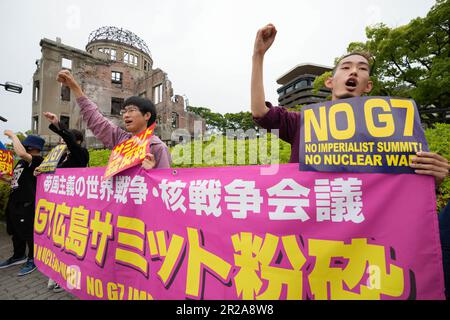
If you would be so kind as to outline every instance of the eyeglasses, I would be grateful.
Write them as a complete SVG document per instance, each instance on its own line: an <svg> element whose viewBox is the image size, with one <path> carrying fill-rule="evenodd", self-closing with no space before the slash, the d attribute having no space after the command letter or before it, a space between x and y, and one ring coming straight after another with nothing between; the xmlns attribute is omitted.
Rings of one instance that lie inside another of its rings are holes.
<svg viewBox="0 0 450 320"><path fill-rule="evenodd" d="M139 108L137 107L127 107L125 108L120 110L120 115L123 115L127 113L131 113L139 111Z"/></svg>

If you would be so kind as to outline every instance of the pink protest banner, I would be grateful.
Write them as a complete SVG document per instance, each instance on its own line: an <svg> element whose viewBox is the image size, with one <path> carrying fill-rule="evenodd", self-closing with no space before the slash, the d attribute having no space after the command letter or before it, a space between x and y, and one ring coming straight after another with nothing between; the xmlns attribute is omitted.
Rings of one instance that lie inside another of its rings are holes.
<svg viewBox="0 0 450 320"><path fill-rule="evenodd" d="M260 175L262 166L145 170L139 167L130 169L107 180L102 180L104 168L58 169L54 175L41 175L38 179L35 225L35 262L39 270L82 299L287 299L444 299L443 271L432 177L407 174L378 174L299 172L298 164L280 165L277 175Z"/></svg>

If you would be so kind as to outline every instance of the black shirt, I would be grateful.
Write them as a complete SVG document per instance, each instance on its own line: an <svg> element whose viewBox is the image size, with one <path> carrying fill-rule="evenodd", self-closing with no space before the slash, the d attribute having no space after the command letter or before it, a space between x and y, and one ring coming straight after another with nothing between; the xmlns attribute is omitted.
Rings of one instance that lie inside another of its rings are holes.
<svg viewBox="0 0 450 320"><path fill-rule="evenodd" d="M10 201L15 203L24 202L31 202L34 204L35 200L36 184L37 181L35 176L33 175L35 168L39 166L42 163L43 159L41 156L32 156L32 160L30 164L24 159L19 160L14 169L13 173L13 177L11 183L11 188Z"/></svg>
<svg viewBox="0 0 450 320"><path fill-rule="evenodd" d="M88 150L77 143L74 136L70 131L63 127L59 124L60 128L59 129L52 124L48 128L53 131L62 137L67 146L68 153L63 156L58 164L57 168L65 168L86 167L89 162L89 154Z"/></svg>

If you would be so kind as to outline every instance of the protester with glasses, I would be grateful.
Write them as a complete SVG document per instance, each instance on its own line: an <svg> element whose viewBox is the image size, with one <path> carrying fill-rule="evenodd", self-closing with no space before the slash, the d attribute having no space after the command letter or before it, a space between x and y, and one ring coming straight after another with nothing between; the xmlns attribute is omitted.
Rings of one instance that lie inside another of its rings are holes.
<svg viewBox="0 0 450 320"><path fill-rule="evenodd" d="M96 104L89 99L83 92L80 86L68 70L63 70L58 73L57 80L64 85L69 87L74 94L76 98L77 103L80 108L80 113L87 126L94 134L107 148L112 149L117 145L144 131L156 121L156 107L150 100L137 96L133 96L125 100L123 105L121 114L125 125L125 130L114 124L101 114ZM166 144L159 139L155 134L150 139L150 153L148 153L142 165L145 169L158 168L170 168L171 162L171 158L169 150Z"/></svg>

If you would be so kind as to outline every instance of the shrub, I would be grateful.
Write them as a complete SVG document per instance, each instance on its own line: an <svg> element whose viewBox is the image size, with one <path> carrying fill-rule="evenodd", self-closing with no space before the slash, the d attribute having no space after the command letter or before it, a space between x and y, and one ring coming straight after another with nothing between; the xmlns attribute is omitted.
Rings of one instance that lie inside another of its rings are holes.
<svg viewBox="0 0 450 320"><path fill-rule="evenodd" d="M107 165L111 152L111 150L107 149L103 149L101 150L89 150L89 157L90 155L89 162L89 167L102 167Z"/></svg>
<svg viewBox="0 0 450 320"><path fill-rule="evenodd" d="M425 135L428 142L430 151L435 152L444 157L450 162L450 124L440 123L436 123L433 128L429 128L425 130ZM437 197L437 205L438 209L442 208L449 202L450 198L450 179L447 178L441 185L438 192Z"/></svg>

